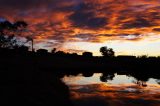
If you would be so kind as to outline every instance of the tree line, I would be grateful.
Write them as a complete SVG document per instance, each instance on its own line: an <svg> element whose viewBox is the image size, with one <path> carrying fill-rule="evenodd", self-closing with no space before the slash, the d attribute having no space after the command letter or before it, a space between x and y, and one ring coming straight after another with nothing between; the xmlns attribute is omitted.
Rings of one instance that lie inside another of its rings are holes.
<svg viewBox="0 0 160 106"><path fill-rule="evenodd" d="M26 42L19 41L17 38L17 36L19 36L23 35L23 31L24 33L28 25L25 21L17 21L13 23L10 22L6 20L1 22L0 23L0 49L17 49L26 48L28 47L24 44L33 38L31 38L28 36L25 38L27 39ZM100 51L101 54L105 57L112 57L116 54L115 53L112 48L109 48L106 46L102 47L101 47L99 51ZM89 52L85 52L81 55L88 57L92 57L93 55L93 53ZM53 48L52 53L65 54L63 51L56 51L56 48ZM43 49L40 49L36 51L40 52L47 52L47 50ZM74 52L73 54L75 54Z"/></svg>

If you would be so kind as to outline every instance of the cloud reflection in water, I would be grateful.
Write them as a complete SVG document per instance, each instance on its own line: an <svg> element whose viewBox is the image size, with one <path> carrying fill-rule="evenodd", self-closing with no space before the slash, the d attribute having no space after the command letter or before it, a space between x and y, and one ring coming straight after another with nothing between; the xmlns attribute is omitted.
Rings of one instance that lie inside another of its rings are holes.
<svg viewBox="0 0 160 106"><path fill-rule="evenodd" d="M106 82L108 83L102 82L101 82L99 76L100 78L101 74L95 74L91 77L83 77L80 75L76 77L72 76L68 77L64 77L63 80L69 85L71 93L71 98L73 102L76 106L145 106L143 105L150 106L156 106L160 105L160 85L158 85L155 81L155 79L150 79L147 83L147 87L143 87L133 83L135 80L136 79L132 77L128 77L125 75L115 75L115 76L112 81Z"/></svg>

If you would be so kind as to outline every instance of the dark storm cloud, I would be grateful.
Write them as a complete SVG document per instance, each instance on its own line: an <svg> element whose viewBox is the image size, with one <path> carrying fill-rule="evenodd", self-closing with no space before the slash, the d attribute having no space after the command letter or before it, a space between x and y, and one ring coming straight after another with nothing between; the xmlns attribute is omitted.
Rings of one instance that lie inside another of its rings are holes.
<svg viewBox="0 0 160 106"><path fill-rule="evenodd" d="M93 13L88 12L90 13L80 12L76 12L70 16L71 21L72 20L75 27L89 28L93 29L91 28L100 28L104 27L107 23L107 21L105 17L95 17L94 18Z"/></svg>
<svg viewBox="0 0 160 106"><path fill-rule="evenodd" d="M17 10L23 11L24 10L37 9L37 11L38 13L40 9L41 12L41 9L49 10L62 11L72 11L74 9L74 5L75 5L81 1L82 0L75 0L77 1L73 0L0 0L0 9ZM73 4L73 6L72 6L68 4Z"/></svg>
<svg viewBox="0 0 160 106"><path fill-rule="evenodd" d="M40 6L46 6L44 5L48 6L46 5L50 6L55 5L56 7L56 3L57 4L61 1L65 1L63 0L0 0L0 7L3 8L3 7L6 8L21 9L25 9L32 8L32 7L36 8Z"/></svg>
<svg viewBox="0 0 160 106"><path fill-rule="evenodd" d="M154 24L150 22L151 21L144 19L146 18L143 18L139 17L141 18L136 18L135 20L123 23L122 28L126 29L135 28L141 28L154 26Z"/></svg>
<svg viewBox="0 0 160 106"><path fill-rule="evenodd" d="M88 4L80 3L82 4L80 4L77 6L75 11L74 12L69 18L73 23L73 24L75 27L86 28L93 29L100 28L104 27L107 23L107 21L106 17L97 17L94 11L93 12L94 7L92 5Z"/></svg>
<svg viewBox="0 0 160 106"><path fill-rule="evenodd" d="M3 10L3 8L12 9L26 9L30 8L34 6L35 7L37 7L41 5L41 3L51 2L53 0L0 0L0 6Z"/></svg>

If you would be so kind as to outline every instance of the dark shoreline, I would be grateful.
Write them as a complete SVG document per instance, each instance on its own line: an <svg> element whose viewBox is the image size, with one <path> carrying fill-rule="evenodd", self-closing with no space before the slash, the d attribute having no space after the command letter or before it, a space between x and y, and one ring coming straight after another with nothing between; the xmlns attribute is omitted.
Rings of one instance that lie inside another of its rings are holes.
<svg viewBox="0 0 160 106"><path fill-rule="evenodd" d="M34 104L35 105L58 106L62 105L63 106L72 106L69 96L69 90L67 86L60 80L66 75L77 75L81 73L84 77L89 77L93 75L93 73L103 73L102 78L105 80L109 77L113 78L115 73L125 75L133 76L139 81L146 81L150 78L160 79L160 58L154 58L156 57L149 58L119 57L106 58L104 57L88 57L73 55L60 55L48 53L49 54L42 54L30 52L14 52L10 50L9 52L0 52L0 70L1 96L2 100L1 100L0 104L4 105L9 104L24 105L30 105Z"/></svg>

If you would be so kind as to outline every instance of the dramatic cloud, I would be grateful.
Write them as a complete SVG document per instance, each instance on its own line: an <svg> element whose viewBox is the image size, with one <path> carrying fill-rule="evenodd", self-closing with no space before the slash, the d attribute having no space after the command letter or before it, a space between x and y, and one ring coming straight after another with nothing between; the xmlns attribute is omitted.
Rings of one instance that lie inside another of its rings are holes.
<svg viewBox="0 0 160 106"><path fill-rule="evenodd" d="M149 27L154 26L151 22L145 19L140 17L141 18L136 18L135 20L126 22L123 24L123 28L125 29L130 28L138 28Z"/></svg>
<svg viewBox="0 0 160 106"><path fill-rule="evenodd" d="M94 29L99 28L103 28L107 23L106 17L100 17L96 16L95 12L93 11L88 11L86 10L91 10L95 8L92 6L89 5L91 4L87 4L81 3L83 4L79 4L77 7L76 11L74 11L74 12L69 18L72 22L73 20L73 25L77 26L75 27L86 28L92 28L90 29L94 28L92 29L96 28Z"/></svg>
<svg viewBox="0 0 160 106"><path fill-rule="evenodd" d="M46 47L51 47L61 45L62 48L64 44L68 42L95 42L93 43L100 42L98 43L104 42L108 40L124 40L133 41L142 40L148 36L149 36L149 33L153 33L159 35L160 31L159 32L160 26L160 0L148 0L150 1L142 0L136 0L132 1L128 0L72 0L0 0L0 17L11 21L12 22L19 20L24 20L29 24L28 29L28 36L32 36L35 40L37 44L36 45L40 45L47 44Z"/></svg>

